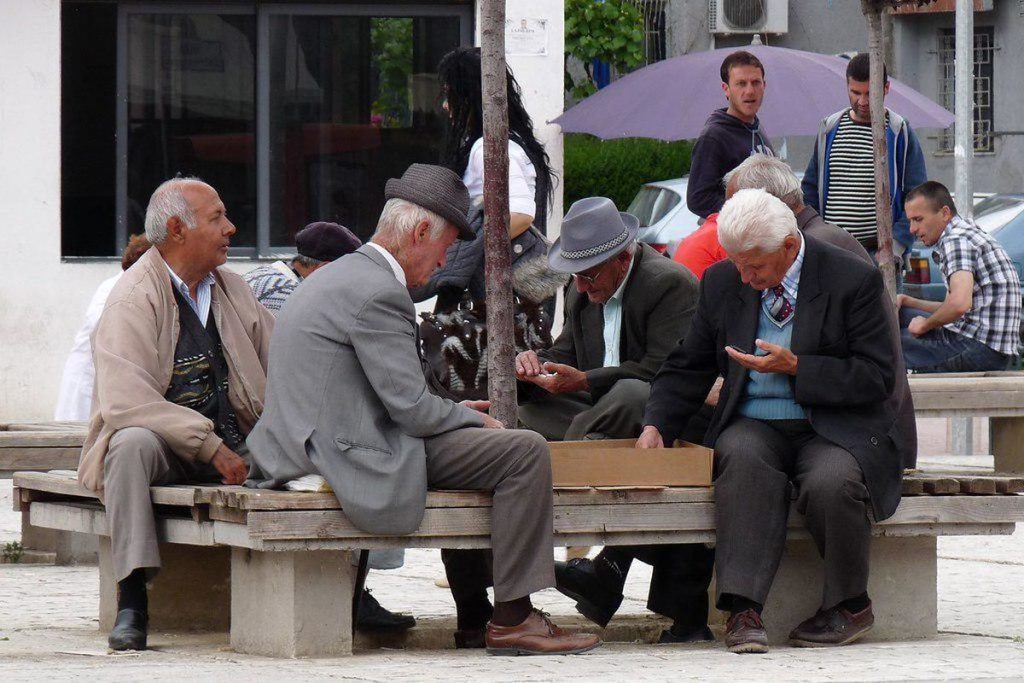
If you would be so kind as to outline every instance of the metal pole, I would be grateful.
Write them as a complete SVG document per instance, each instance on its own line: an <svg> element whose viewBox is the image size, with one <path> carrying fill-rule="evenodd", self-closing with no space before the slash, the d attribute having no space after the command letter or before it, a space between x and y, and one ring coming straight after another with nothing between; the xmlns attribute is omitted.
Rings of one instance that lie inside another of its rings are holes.
<svg viewBox="0 0 1024 683"><path fill-rule="evenodd" d="M955 39L955 142L954 149L955 193L958 212L963 218L970 219L973 215L973 196L972 165L974 145L973 119L974 85L974 0L958 0L956 8Z"/></svg>

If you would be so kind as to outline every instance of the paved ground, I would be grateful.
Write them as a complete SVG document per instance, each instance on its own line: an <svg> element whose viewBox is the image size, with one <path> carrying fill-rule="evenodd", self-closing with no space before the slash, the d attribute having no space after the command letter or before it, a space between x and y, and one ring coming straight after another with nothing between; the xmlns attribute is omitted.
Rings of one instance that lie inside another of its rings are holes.
<svg viewBox="0 0 1024 683"><path fill-rule="evenodd" d="M864 643L836 650L807 650L779 647L766 656L738 656L725 653L720 644L700 646L661 646L646 644L612 644L580 657L497 659L481 652L366 650L346 659L278 660L236 654L229 649L225 634L151 634L152 652L115 655L108 653L96 623L96 568L0 565L0 681L85 678L96 680L158 680L188 678L238 681L266 675L380 681L447 680L546 680L609 677L632 680L705 679L853 680L1018 679L1024 677L1024 609L1024 530L1008 537L939 538L939 638L922 642ZM451 615L453 608L447 591L432 584L441 571L437 551L411 551L402 570L371 573L370 585L383 604L427 618ZM637 563L630 575L621 615L625 621L642 619L649 570ZM17 514L10 512L10 481L0 481L0 543L17 538L20 528ZM561 621L569 620L573 605L554 591L547 591L535 601ZM942 424L922 421L922 450L938 454L945 447ZM986 458L974 458L972 464L986 465Z"/></svg>

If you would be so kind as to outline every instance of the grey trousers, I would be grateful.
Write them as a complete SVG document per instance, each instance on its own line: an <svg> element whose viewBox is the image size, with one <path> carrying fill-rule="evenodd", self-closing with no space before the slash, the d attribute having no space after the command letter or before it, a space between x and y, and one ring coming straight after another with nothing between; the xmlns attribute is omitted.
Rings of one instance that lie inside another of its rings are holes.
<svg viewBox="0 0 1024 683"><path fill-rule="evenodd" d="M495 430L480 428L463 428L425 439L428 483L431 488L484 490L493 492L491 519L491 535L495 600L501 602L522 598L554 585L553 542L553 496L549 449L544 439L537 433L525 430Z"/></svg>
<svg viewBox="0 0 1024 683"><path fill-rule="evenodd" d="M616 382L609 391L595 401L590 393L551 394L519 406L519 418L525 427L538 432L550 440L581 440L589 433L601 433L611 438L634 438L641 432L645 406L650 392L650 383L636 379L624 379Z"/></svg>
<svg viewBox="0 0 1024 683"><path fill-rule="evenodd" d="M821 607L825 609L867 592L870 536L868 492L858 463L849 452L815 434L807 421L777 421L773 424L742 417L733 421L719 436L715 445L715 507L717 536L716 565L719 608L729 609L728 596L740 596L764 605L784 550L792 487L796 487L797 510L805 516L805 524L823 558L825 570Z"/></svg>
<svg viewBox="0 0 1024 683"><path fill-rule="evenodd" d="M143 428L132 427L117 431L110 441L104 464L105 471L104 498L112 549L112 562L116 581L124 580L135 568L148 568L150 580L161 565L155 522L155 517L149 489L150 485L163 485L195 481L207 483L219 483L222 477L213 467L204 463L189 463L174 455L163 440L153 432Z"/></svg>

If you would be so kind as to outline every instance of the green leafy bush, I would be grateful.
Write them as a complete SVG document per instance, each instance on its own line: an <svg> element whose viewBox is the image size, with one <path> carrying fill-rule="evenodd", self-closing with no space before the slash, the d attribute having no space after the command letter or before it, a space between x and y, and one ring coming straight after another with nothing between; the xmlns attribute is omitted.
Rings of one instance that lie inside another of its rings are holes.
<svg viewBox="0 0 1024 683"><path fill-rule="evenodd" d="M566 88L573 98L581 99L597 91L591 68L591 60L598 59L609 63L620 73L626 73L642 65L644 58L644 20L640 9L631 0L606 0L599 2L592 0L565 0L565 52L580 60L586 73L586 78L577 84L567 72L566 77Z"/></svg>
<svg viewBox="0 0 1024 683"><path fill-rule="evenodd" d="M692 145L685 141L671 143L645 138L603 140L585 134L566 134L564 141L564 205L566 209L576 200L591 196L603 196L612 199L620 210L625 210L642 184L653 181L678 178L688 173Z"/></svg>

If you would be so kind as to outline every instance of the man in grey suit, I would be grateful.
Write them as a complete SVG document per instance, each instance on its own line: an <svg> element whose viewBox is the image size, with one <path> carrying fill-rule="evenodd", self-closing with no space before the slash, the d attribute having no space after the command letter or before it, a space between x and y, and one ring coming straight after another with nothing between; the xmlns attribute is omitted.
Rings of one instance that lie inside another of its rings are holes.
<svg viewBox="0 0 1024 683"><path fill-rule="evenodd" d="M389 179L385 191L386 203L371 242L326 267L296 291L278 319L278 334L273 337L264 415L247 439L262 486L275 486L307 473L319 473L328 481L352 523L369 534L400 535L414 532L422 522L428 486L441 489L476 489L493 491L492 544L494 559L495 607L484 638L491 653L563 654L586 651L600 644L595 635L564 633L531 605L530 594L553 585L552 494L549 450L537 433L508 429L485 413L487 401L455 403L429 392L419 354L415 310L407 288L422 285L444 261L446 249L458 238L473 238L466 216L470 201L465 186L452 171L436 166L413 164L400 179Z"/></svg>

